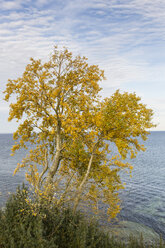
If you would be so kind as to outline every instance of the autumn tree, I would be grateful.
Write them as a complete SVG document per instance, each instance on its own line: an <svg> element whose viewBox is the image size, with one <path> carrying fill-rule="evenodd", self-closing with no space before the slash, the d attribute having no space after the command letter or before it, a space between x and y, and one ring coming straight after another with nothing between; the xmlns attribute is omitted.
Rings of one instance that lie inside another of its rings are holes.
<svg viewBox="0 0 165 248"><path fill-rule="evenodd" d="M153 112L140 102L140 98L133 94L116 92L109 98L101 100L99 93L101 89L99 84L104 78L104 72L95 65L88 65L87 58L78 56L74 57L67 49L59 50L55 47L53 53L48 62L44 63L39 60L31 59L22 76L16 80L8 80L5 92L5 100L8 101L13 94L15 97L15 102L10 104L9 122L13 119L19 120L19 126L13 136L16 141L12 148L13 154L20 148L27 148L27 156L17 165L14 174L21 168L27 168L26 178L38 193L46 196L58 205L68 202L73 204L74 211L76 210L79 203L88 201L95 211L98 211L100 203L105 202L109 207L107 212L112 219L120 210L118 191L123 188L119 173L122 170L130 170L133 168L124 159L129 156L134 159L138 151L145 149L139 142L138 136L145 140L148 134L148 129L154 126L151 121ZM116 154L112 151L116 146ZM28 144L32 144L30 150Z"/></svg>

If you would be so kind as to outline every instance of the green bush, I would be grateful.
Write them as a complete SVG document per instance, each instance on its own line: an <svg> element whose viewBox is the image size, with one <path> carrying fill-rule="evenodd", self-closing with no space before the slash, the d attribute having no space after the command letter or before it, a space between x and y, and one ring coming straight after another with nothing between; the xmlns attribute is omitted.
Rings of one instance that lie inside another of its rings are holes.
<svg viewBox="0 0 165 248"><path fill-rule="evenodd" d="M29 205L27 199L29 199L29 192L23 185L22 189L18 188L17 193L12 195L6 204L5 209L0 211L0 248L123 248L127 247L140 248L148 247L144 245L143 240L137 240L132 237L127 245L121 242L117 242L114 238L105 233L101 230L96 222L90 220L86 220L82 213L78 212L74 215L71 209L63 207L59 209L54 206L50 206L45 204L39 205L38 204L34 214L33 208L34 198ZM165 246L162 240L159 245L152 246L163 248Z"/></svg>
<svg viewBox="0 0 165 248"><path fill-rule="evenodd" d="M37 214L33 215L33 210L27 200L29 197L29 192L24 186L22 189L18 188L17 193L12 195L6 204L5 210L0 212L0 247L9 248L36 248L47 248L45 247L54 248L58 247L62 248L75 247L75 248L82 247L108 247L109 241L108 235L101 232L94 222L87 223L81 213L77 213L73 215L72 210L65 208L58 209L55 206L51 208L45 205L40 205L37 209Z"/></svg>

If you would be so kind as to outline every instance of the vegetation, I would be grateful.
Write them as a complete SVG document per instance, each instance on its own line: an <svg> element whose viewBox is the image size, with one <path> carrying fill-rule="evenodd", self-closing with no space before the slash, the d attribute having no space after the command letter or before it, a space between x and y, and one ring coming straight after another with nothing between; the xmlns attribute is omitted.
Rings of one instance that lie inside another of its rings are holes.
<svg viewBox="0 0 165 248"><path fill-rule="evenodd" d="M127 244L116 240L107 233L104 233L99 227L97 223L91 220L86 220L80 212L73 213L69 208L58 208L51 204L36 204L36 200L30 196L30 192L24 187L22 189L18 189L16 194L13 194L6 204L5 210L0 211L0 248L76 248L127 248L143 248L147 247L158 248L165 248L165 244L162 239L159 243L151 244L145 244L142 238L138 240L131 236ZM34 212L34 204L29 203L29 196L35 204L35 215Z"/></svg>
<svg viewBox="0 0 165 248"><path fill-rule="evenodd" d="M31 59L31 63L27 65L25 70L22 76L16 80L9 80L5 92L5 100L8 101L14 95L15 102L10 104L9 122L15 118L19 123L18 128L14 134L14 139L17 140L12 149L13 153L20 148L27 148L27 144L31 143L33 148L16 168L15 173L21 168L27 168L26 177L28 181L34 188L36 195L43 200L48 201L53 201L57 207L67 203L72 203L74 212L75 212L80 202L89 201L96 214L99 210L99 204L103 202L109 205L107 212L110 218L114 218L120 210L120 202L118 196L119 190L123 188L119 173L122 170L128 171L132 169L131 165L123 160L128 156L134 158L138 151L144 150L144 146L139 143L139 137L145 140L148 134L148 129L154 126L151 121L153 112L145 106L135 94L121 93L117 90L111 97L101 100L99 93L101 89L99 84L104 78L104 72L95 65L88 65L86 57L74 56L66 49L59 51L56 46L53 53L48 62L44 63L39 60ZM112 147L117 147L117 154L114 156Z"/></svg>

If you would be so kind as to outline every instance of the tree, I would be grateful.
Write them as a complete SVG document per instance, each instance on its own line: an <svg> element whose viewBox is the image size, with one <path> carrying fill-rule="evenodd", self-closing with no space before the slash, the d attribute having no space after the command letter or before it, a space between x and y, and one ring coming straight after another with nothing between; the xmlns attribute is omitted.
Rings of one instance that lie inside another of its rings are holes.
<svg viewBox="0 0 165 248"><path fill-rule="evenodd" d="M94 210L98 211L100 202L103 202L109 205L108 213L111 218L115 217L120 209L118 194L119 190L123 188L119 173L122 170L131 170L132 166L124 161L127 156L136 157L137 151L144 150L144 146L139 143L138 136L145 140L148 134L147 129L153 127L152 118L153 112L140 102L140 98L133 94L125 93L121 94L118 89L110 98L101 100L99 93L101 89L99 84L104 78L104 72L95 65L88 65L87 58L79 56L75 57L66 49L59 51L56 46L52 55L47 63L42 63L41 60L35 60L31 58L31 63L27 65L25 70L22 76L16 80L8 80L5 92L5 100L8 101L12 95L16 96L15 102L10 104L9 122L14 118L21 123L13 136L17 142L12 148L13 154L20 148L28 148L27 144L32 143L32 149L28 150L27 156L17 166L15 173L21 168L27 167L26 178L34 188L38 195L43 194L58 205L68 202L72 202L74 211L76 210L79 203L87 200L92 205ZM117 150L115 155L112 153L115 146Z"/></svg>

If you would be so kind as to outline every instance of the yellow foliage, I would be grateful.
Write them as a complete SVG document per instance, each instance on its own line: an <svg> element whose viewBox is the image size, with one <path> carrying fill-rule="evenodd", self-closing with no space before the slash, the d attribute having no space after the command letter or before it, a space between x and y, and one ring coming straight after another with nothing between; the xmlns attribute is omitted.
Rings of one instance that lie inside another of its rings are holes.
<svg viewBox="0 0 165 248"><path fill-rule="evenodd" d="M12 148L13 154L22 147L26 149L29 142L33 147L28 152L27 156L23 159L22 163L17 165L14 174L21 168L26 167L27 169L25 176L29 183L33 186L38 197L45 201L53 199L59 204L68 201L75 203L75 208L80 200L84 201L86 200L90 201L94 209L98 209L98 205L101 201L109 205L108 214L110 218L114 218L120 210L120 205L118 195L118 191L124 187L120 179L119 173L121 170L132 171L132 166L123 160L127 157L135 158L138 151L144 151L145 149L143 145L139 143L139 138L146 140L149 128L154 127L152 121L153 111L141 103L141 99L134 93L120 93L118 89L111 97L101 100L99 94L101 88L99 83L105 79L103 71L96 65L88 65L87 58L78 56L75 57L66 49L59 51L56 46L53 53L48 62L44 63L39 60L31 59L22 76L16 80L8 80L5 92L5 100L9 102L11 95L15 96L16 101L10 104L9 121L16 119L17 121L22 120L13 136L17 142ZM113 145L117 148L117 155L113 156Z"/></svg>

